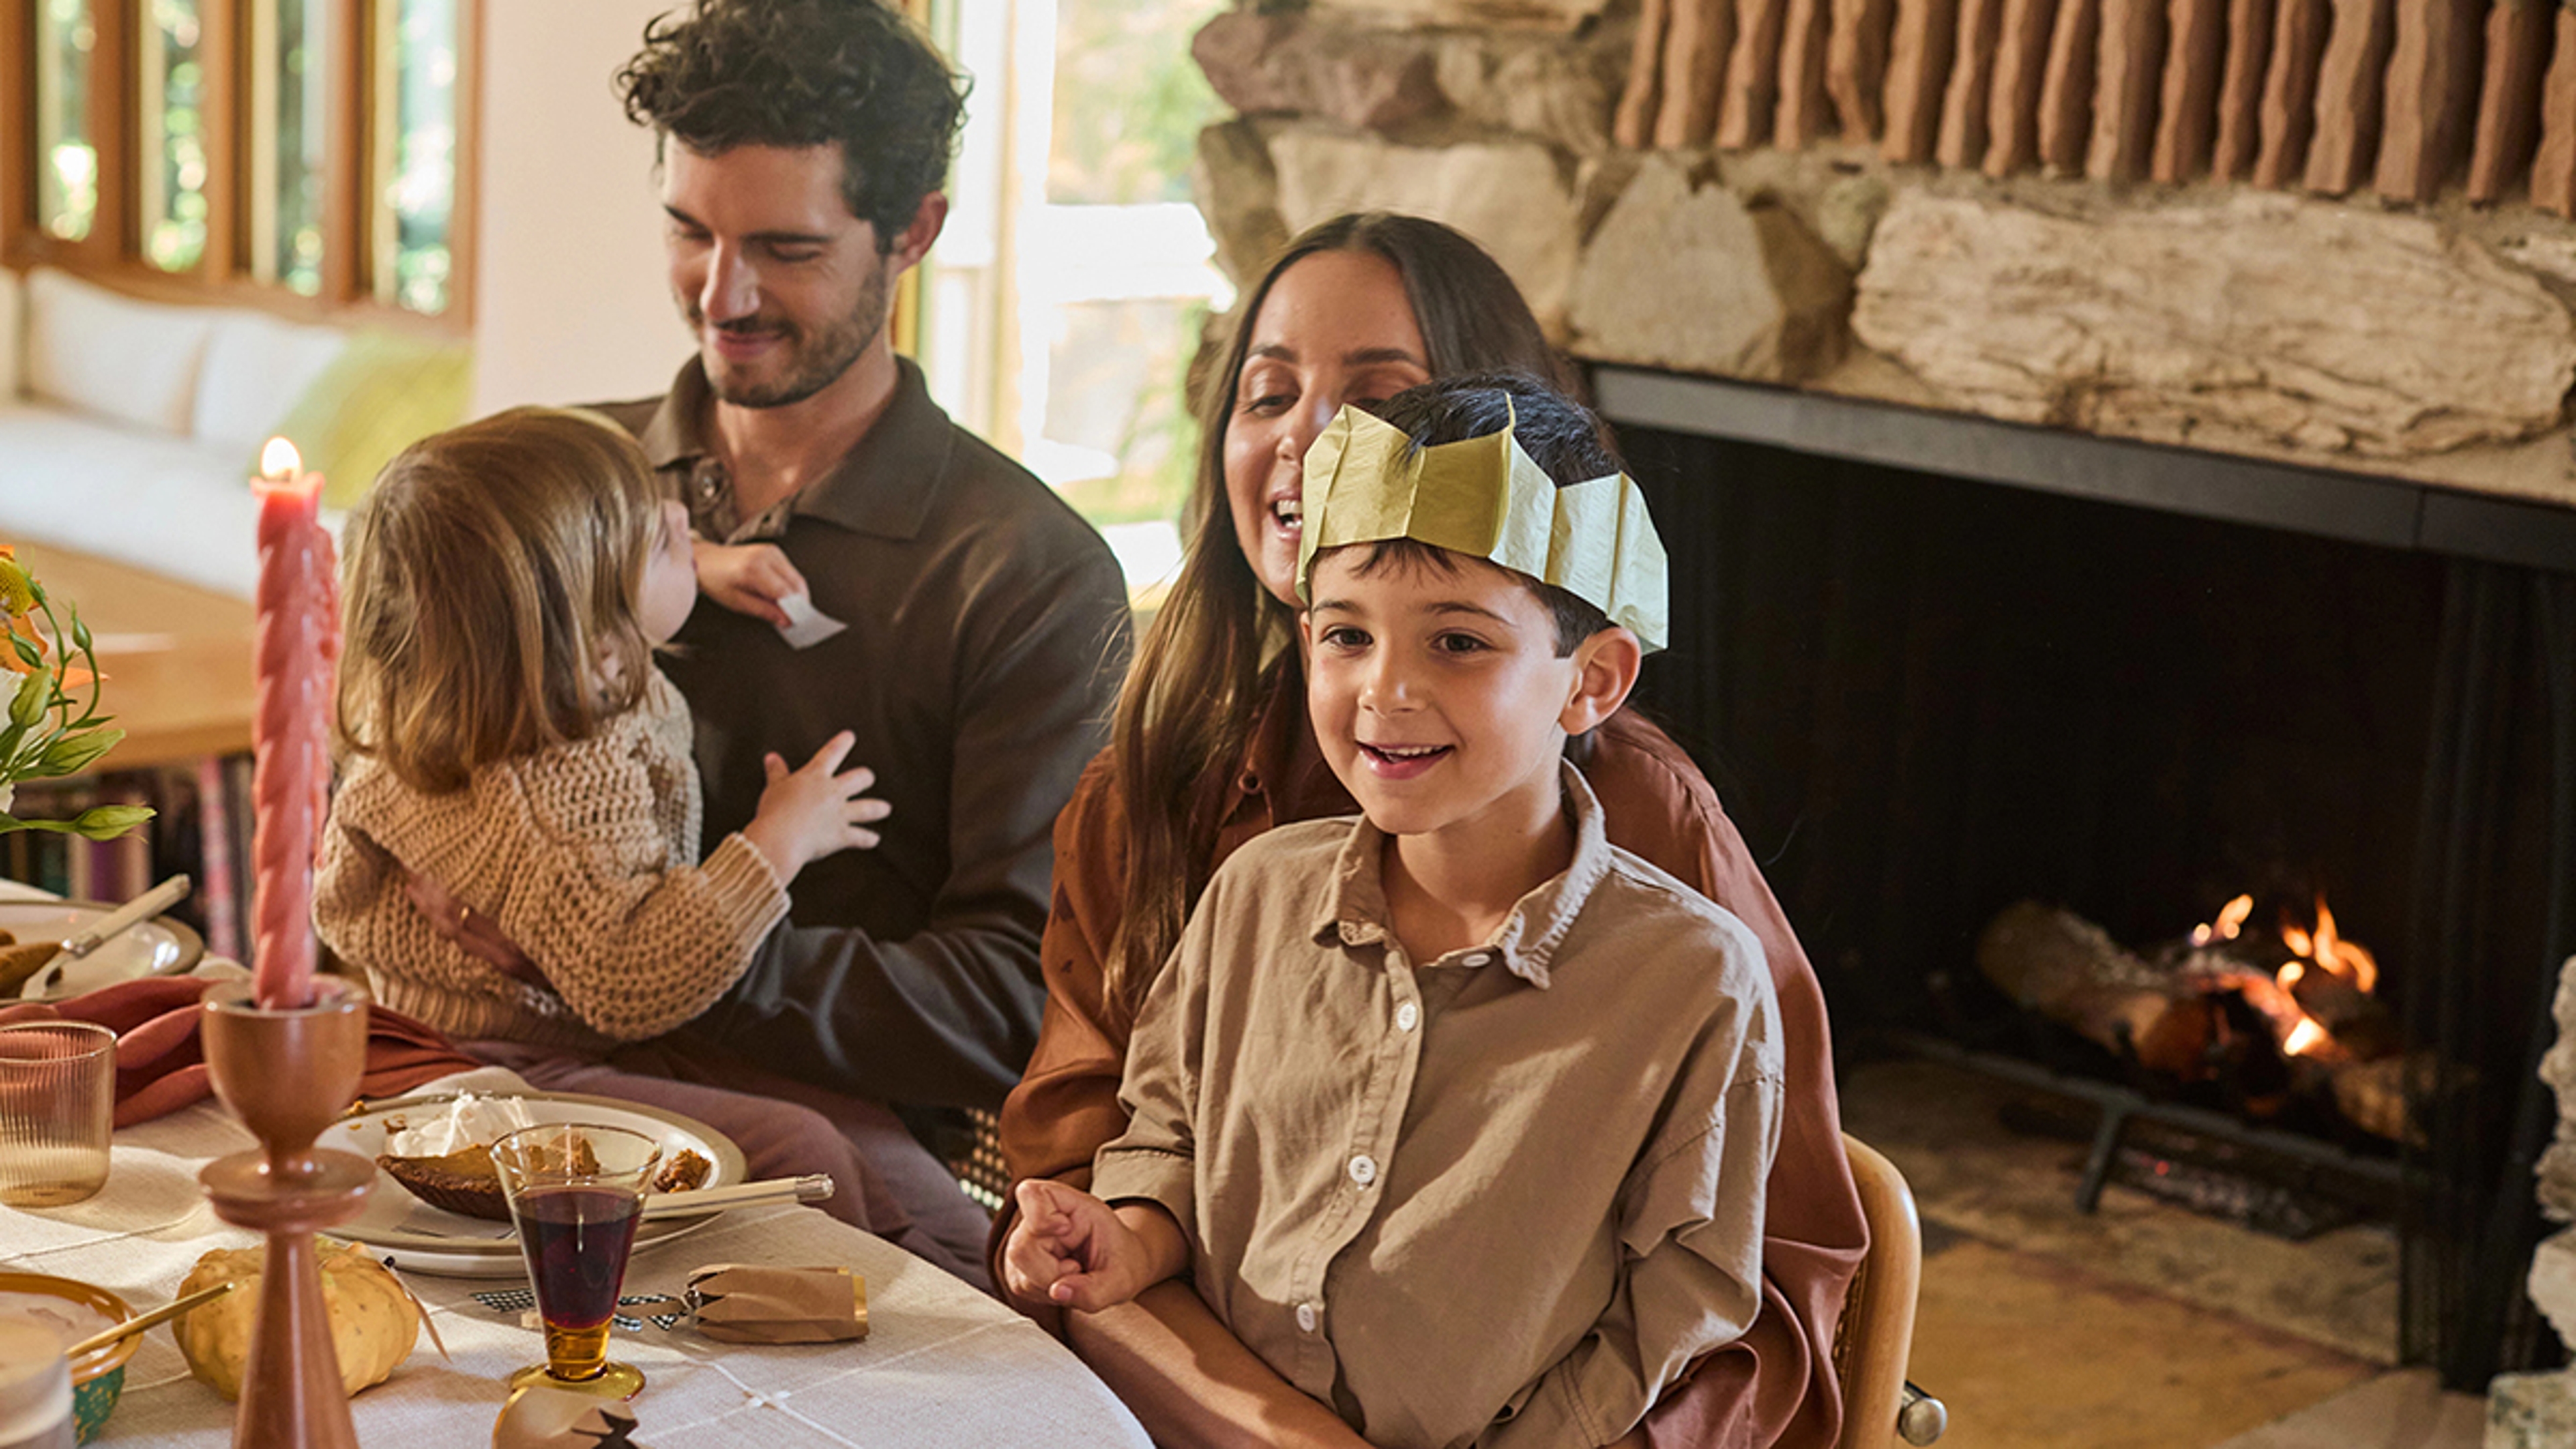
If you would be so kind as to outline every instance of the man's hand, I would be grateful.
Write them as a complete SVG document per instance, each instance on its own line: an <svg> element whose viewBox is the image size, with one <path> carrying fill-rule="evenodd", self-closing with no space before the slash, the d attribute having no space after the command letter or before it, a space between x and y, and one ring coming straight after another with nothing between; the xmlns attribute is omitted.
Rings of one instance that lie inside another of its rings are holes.
<svg viewBox="0 0 2576 1449"><path fill-rule="evenodd" d="M873 771L862 766L842 773L838 769L856 740L846 729L832 737L804 767L791 771L781 757L773 753L763 757L767 780L754 818L741 832L767 859L782 883L791 881L805 863L843 849L875 847L881 838L866 826L891 814L889 803L861 796L876 782Z"/></svg>
<svg viewBox="0 0 2576 1449"><path fill-rule="evenodd" d="M1139 1205L1122 1212L1088 1193L1050 1180L1033 1178L1020 1181L1014 1189L1019 1215L1001 1255L1006 1290L1023 1301L1091 1312L1131 1301L1144 1289L1179 1270L1180 1232L1161 1209ZM1137 1228L1161 1228L1151 1238Z"/></svg>
<svg viewBox="0 0 2576 1449"><path fill-rule="evenodd" d="M519 981L551 988L542 973L492 917L472 911L437 878L416 872L406 872L406 895L443 939Z"/></svg>
<svg viewBox="0 0 2576 1449"><path fill-rule="evenodd" d="M727 545L693 539L694 568L701 591L727 608L784 628L791 622L780 602L785 598L809 592L806 581L777 546L765 543Z"/></svg>

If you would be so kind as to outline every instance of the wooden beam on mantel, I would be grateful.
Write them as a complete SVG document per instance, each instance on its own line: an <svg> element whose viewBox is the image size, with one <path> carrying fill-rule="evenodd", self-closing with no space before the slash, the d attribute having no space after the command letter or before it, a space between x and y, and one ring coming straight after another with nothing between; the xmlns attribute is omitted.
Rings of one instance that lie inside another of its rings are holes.
<svg viewBox="0 0 2576 1449"><path fill-rule="evenodd" d="M2504 498L2400 479L2322 469L2007 422L1984 417L1715 378L1603 364L1589 369L1599 410L1612 424L1752 442L1823 456L2386 547L2576 574L2576 508Z"/></svg>
<svg viewBox="0 0 2576 1449"><path fill-rule="evenodd" d="M2497 0L2488 13L2483 66L2467 186L2468 199L2476 203L2495 202L2521 180L2532 157L2537 136L2541 78L2549 51L2552 24L2559 7L2532 0Z"/></svg>
<svg viewBox="0 0 2576 1449"><path fill-rule="evenodd" d="M2228 30L2218 104L2218 130L2210 169L2219 180L2240 180L2252 172L2260 146L2262 106L2269 68L2275 16L2274 0L2228 0Z"/></svg>

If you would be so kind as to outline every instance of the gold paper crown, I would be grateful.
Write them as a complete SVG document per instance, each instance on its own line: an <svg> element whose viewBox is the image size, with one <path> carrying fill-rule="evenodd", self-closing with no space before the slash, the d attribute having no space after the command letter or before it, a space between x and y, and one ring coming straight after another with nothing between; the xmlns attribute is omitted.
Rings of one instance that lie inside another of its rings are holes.
<svg viewBox="0 0 2576 1449"><path fill-rule="evenodd" d="M1314 562L1320 551L1353 544L1406 538L1496 564L1571 592L1636 634L1647 653L1664 648L1668 630L1667 558L1639 488L1622 472L1560 487L1517 442L1512 425L1495 434L1417 449L1406 432L1353 406L1344 406L1308 450L1303 464L1303 523L1298 564L1298 596L1310 602Z"/></svg>

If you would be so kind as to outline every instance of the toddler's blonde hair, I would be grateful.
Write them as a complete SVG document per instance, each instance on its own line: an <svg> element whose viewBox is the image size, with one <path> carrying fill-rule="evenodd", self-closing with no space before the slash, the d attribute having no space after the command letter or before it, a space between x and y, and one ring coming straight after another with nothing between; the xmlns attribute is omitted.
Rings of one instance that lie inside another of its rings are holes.
<svg viewBox="0 0 2576 1449"><path fill-rule="evenodd" d="M459 789L482 766L587 737L640 700L652 650L637 616L642 572L658 535L662 487L636 441L594 413L523 406L423 439L389 462L348 527L337 732L344 751L379 756L408 786L432 794Z"/></svg>

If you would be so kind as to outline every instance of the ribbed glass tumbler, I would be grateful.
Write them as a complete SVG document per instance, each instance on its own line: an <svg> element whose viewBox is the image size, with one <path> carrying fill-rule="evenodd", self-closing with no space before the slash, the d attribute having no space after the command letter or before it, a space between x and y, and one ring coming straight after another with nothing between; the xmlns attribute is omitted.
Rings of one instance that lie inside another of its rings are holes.
<svg viewBox="0 0 2576 1449"><path fill-rule="evenodd" d="M0 1204L22 1207L59 1206L95 1195L107 1179L114 1103L115 1034L103 1026L74 1021L46 1021L0 1026Z"/></svg>

